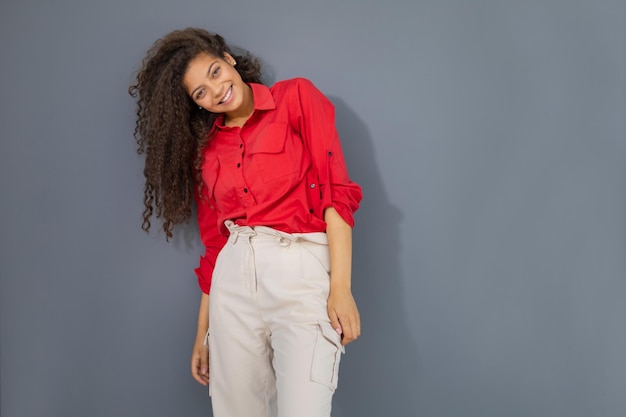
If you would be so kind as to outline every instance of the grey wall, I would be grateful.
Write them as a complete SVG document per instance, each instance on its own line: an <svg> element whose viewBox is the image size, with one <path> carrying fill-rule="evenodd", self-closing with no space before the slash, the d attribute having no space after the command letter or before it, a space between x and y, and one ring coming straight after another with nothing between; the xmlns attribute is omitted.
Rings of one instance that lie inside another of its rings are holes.
<svg viewBox="0 0 626 417"><path fill-rule="evenodd" d="M438 0L374 2L360 0L174 1L69 1L3 0L0 4L0 396L2 417L133 416L209 416L205 389L193 382L187 370L199 293L193 272L201 249L192 223L169 245L157 234L145 235L140 229L142 167L132 137L134 104L125 91L145 51L156 38L175 28L198 25L221 33L232 43L250 49L266 61L268 81L297 76L309 77L336 103L339 127L352 176L366 191L355 232L354 288L362 314L364 334L344 359L334 416L506 417L510 416L619 417L626 415L626 254L626 52L626 2L617 0L467 1Z"/></svg>

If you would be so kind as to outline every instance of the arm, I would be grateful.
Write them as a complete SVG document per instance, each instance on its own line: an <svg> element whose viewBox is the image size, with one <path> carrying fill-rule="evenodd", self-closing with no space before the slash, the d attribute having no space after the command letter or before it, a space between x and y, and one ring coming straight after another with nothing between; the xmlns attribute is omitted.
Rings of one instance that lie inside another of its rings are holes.
<svg viewBox="0 0 626 417"><path fill-rule="evenodd" d="M204 344L205 338L209 325L209 294L202 293L198 316L197 332L191 358L191 371L193 378L201 384L206 386L209 382L208 362L209 354L208 348Z"/></svg>
<svg viewBox="0 0 626 417"><path fill-rule="evenodd" d="M362 196L361 187L350 179L347 170L338 133L335 126L334 106L310 81L303 79L298 79L297 83L300 108L297 125L308 148L311 155L314 168L318 176L319 189L309 189L311 202L315 201L317 194L319 205L319 216L326 217L326 208L333 207L336 211L350 227L354 226L354 213L358 209Z"/></svg>
<svg viewBox="0 0 626 417"><path fill-rule="evenodd" d="M315 190L311 195L311 201L315 201L316 195L320 200L320 213L327 224L326 232L329 244L331 280L329 297L327 307L332 326L342 335L342 344L348 344L360 336L360 316L351 291L352 239L353 214L358 209L362 194L360 186L350 180L345 163L338 133L334 121L334 106L309 80L298 79L297 84L300 107L299 119L297 124L310 152L315 169L319 177L319 191Z"/></svg>
<svg viewBox="0 0 626 417"><path fill-rule="evenodd" d="M199 266L195 270L198 280L199 285L203 293L210 294L210 289L212 276L216 260L219 253L227 241L227 237L220 233L218 226L218 213L215 207L205 181L205 184L200 192L194 185L194 196L196 204L198 226L201 240L205 247L205 253L200 258Z"/></svg>
<svg viewBox="0 0 626 417"><path fill-rule="evenodd" d="M342 336L342 344L345 345L355 340L360 336L360 315L351 291L352 236L352 229L333 207L328 207L324 213L324 219L327 224L327 233L330 255L330 266L331 274L330 291L327 308L331 324Z"/></svg>
<svg viewBox="0 0 626 417"><path fill-rule="evenodd" d="M205 253L200 259L199 267L195 271L198 277L198 282L202 292L198 314L197 331L191 357L191 376L202 385L207 385L209 381L209 369L208 365L209 353L208 348L204 344L209 325L209 295L213 271L217 255L226 241L226 237L221 235L217 227L217 212L209 205L207 194L202 199L195 189L198 223L201 239L206 248ZM202 190L206 192L206 186Z"/></svg>

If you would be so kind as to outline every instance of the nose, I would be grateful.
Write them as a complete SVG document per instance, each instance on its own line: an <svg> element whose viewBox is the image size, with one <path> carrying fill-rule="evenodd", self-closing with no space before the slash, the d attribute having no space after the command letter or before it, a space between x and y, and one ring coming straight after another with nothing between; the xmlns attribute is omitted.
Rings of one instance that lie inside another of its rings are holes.
<svg viewBox="0 0 626 417"><path fill-rule="evenodd" d="M217 85L214 85L210 87L210 90L212 94L214 99L219 100L222 98L224 93L223 88Z"/></svg>

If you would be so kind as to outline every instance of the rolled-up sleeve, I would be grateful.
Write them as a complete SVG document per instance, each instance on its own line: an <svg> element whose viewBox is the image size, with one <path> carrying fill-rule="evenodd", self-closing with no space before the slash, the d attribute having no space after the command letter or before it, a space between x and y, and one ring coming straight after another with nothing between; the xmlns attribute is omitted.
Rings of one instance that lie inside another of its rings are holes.
<svg viewBox="0 0 626 417"><path fill-rule="evenodd" d="M362 191L360 186L350 180L344 158L338 133L335 126L334 111L334 106L309 80L302 78L297 80L300 107L299 126L301 134L310 151L315 168L318 172L322 213L328 207L334 207L342 218L352 227L354 227L354 213L359 207L362 196Z"/></svg>
<svg viewBox="0 0 626 417"><path fill-rule="evenodd" d="M195 198L197 209L197 217L201 241L202 241L205 247L205 253L200 258L199 266L195 270L200 288L204 293L209 294L211 285L212 277L217 257L219 253L227 241L227 237L220 233L217 222L218 218L217 211L211 207L210 203L205 193L201 198L196 190ZM206 190L205 186L202 190Z"/></svg>

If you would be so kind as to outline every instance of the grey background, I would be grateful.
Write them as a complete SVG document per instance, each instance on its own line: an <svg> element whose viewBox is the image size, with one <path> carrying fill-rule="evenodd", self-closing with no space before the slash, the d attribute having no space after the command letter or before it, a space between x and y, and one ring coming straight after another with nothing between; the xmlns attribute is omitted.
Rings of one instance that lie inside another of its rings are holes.
<svg viewBox="0 0 626 417"><path fill-rule="evenodd" d="M312 79L337 105L337 120L352 177L364 187L365 199L356 219L353 287L362 313L364 334L345 355L333 412L335 417L360 416L518 416L619 417L626 415L626 185L626 52L626 2L609 0L473 1L436 0L375 2L359 0L175 1L71 1L1 0L0 5L0 370L1 417L134 416L209 416L206 390L191 380L188 369L199 295L193 271L201 250L193 221L168 245L159 233L145 234L139 229L142 206L142 164L132 138L135 105L125 91L145 51L155 39L176 28L199 25L222 34L233 44L254 51L266 64L268 82L300 75Z"/></svg>

